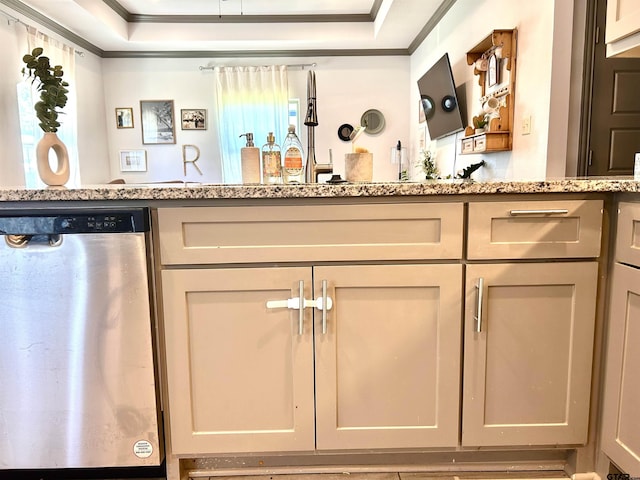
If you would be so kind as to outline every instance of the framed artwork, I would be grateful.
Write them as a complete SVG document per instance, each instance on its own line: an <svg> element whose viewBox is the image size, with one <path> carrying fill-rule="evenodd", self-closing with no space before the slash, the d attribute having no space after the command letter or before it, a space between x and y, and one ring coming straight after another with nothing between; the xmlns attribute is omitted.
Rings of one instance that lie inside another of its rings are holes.
<svg viewBox="0 0 640 480"><path fill-rule="evenodd" d="M173 100L144 100L140 101L143 144L175 144L174 105Z"/></svg>
<svg viewBox="0 0 640 480"><path fill-rule="evenodd" d="M300 100L296 98L297 99L288 99L288 125L293 125L296 127L296 131L299 135L301 131L300 120Z"/></svg>
<svg viewBox="0 0 640 480"><path fill-rule="evenodd" d="M116 125L118 129L130 128L134 128L133 112L133 108L126 107L124 108L115 108L116 120Z"/></svg>
<svg viewBox="0 0 640 480"><path fill-rule="evenodd" d="M418 152L419 152L426 149L426 125L418 128L417 137L417 142Z"/></svg>
<svg viewBox="0 0 640 480"><path fill-rule="evenodd" d="M125 172L143 172L147 171L146 152L145 150L125 150L120 152L120 171Z"/></svg>
<svg viewBox="0 0 640 480"><path fill-rule="evenodd" d="M206 130L207 128L206 122L207 114L206 109L181 109L181 126L182 130Z"/></svg>
<svg viewBox="0 0 640 480"><path fill-rule="evenodd" d="M487 76L487 86L490 87L497 85L499 80L498 60L495 54L491 54L488 59Z"/></svg>

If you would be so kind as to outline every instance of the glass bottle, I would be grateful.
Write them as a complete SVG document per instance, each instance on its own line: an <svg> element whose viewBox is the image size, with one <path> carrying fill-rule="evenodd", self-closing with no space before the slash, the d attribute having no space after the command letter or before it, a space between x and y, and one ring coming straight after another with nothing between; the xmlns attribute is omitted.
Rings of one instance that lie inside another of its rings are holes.
<svg viewBox="0 0 640 480"><path fill-rule="evenodd" d="M267 138L267 142L262 148L262 154L261 158L262 162L262 184L278 184L282 183L281 149L275 142L275 138L273 132L269 132Z"/></svg>
<svg viewBox="0 0 640 480"><path fill-rule="evenodd" d="M291 124L288 128L288 133L283 143L282 148L284 154L282 164L283 183L289 184L304 183L305 180L304 157L302 145L298 137L295 132L295 126Z"/></svg>

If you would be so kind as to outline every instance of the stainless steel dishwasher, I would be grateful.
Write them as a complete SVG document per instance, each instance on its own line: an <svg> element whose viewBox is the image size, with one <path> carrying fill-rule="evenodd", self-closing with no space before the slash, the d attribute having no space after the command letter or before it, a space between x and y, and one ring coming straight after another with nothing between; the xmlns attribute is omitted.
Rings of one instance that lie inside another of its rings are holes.
<svg viewBox="0 0 640 480"><path fill-rule="evenodd" d="M149 214L147 208L125 210L99 209L12 211L0 210L0 469L55 469L160 465L163 459L154 366L153 324L150 310L148 248Z"/></svg>

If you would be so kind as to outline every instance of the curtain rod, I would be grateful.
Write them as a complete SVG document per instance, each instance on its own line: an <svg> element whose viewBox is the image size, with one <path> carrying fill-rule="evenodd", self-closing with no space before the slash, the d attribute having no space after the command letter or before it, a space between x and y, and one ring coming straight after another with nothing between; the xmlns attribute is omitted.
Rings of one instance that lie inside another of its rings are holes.
<svg viewBox="0 0 640 480"><path fill-rule="evenodd" d="M288 68L299 68L303 70L305 68L315 68L318 64L314 62L315 63L305 64L289 64L285 66ZM201 71L206 70L212 70L216 68L215 66L199 66L199 70Z"/></svg>
<svg viewBox="0 0 640 480"><path fill-rule="evenodd" d="M36 28L31 25L26 23L18 18L1 9L0 10L0 14L4 15L9 23L12 22L24 25L25 27ZM74 51L78 56L83 57L85 56L84 52L79 50L77 50L74 46Z"/></svg>
<svg viewBox="0 0 640 480"><path fill-rule="evenodd" d="M5 11L1 9L0 8L0 13L7 17L7 18L9 22L22 23L19 19L11 15Z"/></svg>

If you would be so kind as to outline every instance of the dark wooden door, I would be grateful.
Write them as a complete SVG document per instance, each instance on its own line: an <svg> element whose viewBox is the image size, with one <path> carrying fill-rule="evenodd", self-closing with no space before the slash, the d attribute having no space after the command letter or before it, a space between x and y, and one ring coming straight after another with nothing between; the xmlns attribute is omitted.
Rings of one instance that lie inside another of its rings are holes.
<svg viewBox="0 0 640 480"><path fill-rule="evenodd" d="M590 176L632 175L635 152L640 152L640 58L606 58L606 47L604 40L606 13L606 0L596 0L596 44L594 49L591 118L589 141L586 153L585 173Z"/></svg>

